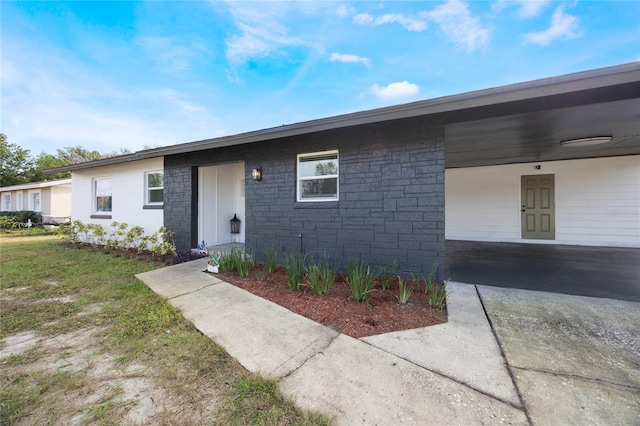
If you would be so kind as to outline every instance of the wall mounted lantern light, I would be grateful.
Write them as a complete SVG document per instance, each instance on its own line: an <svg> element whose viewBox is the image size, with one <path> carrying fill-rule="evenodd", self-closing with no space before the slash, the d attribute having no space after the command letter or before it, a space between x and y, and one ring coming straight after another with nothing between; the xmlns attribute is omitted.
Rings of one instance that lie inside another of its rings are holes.
<svg viewBox="0 0 640 426"><path fill-rule="evenodd" d="M261 181L262 179L262 172L261 168L253 168L252 171L252 179L257 181Z"/></svg>
<svg viewBox="0 0 640 426"><path fill-rule="evenodd" d="M602 144L606 143L611 142L612 138L611 136L602 136L598 137L591 137L583 138L568 140L561 141L560 144L561 146L570 147L582 147Z"/></svg>

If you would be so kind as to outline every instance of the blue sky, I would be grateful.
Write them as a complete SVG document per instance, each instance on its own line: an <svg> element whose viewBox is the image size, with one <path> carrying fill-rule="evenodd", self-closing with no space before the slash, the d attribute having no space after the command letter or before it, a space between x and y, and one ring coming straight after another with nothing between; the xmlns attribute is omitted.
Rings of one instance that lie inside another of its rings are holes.
<svg viewBox="0 0 640 426"><path fill-rule="evenodd" d="M1 2L1 130L10 141L30 150L33 155L75 145L104 152L176 144L481 89L640 60L640 1L473 1L451 0L447 1L387 2L223 2L217 1L81 2Z"/></svg>

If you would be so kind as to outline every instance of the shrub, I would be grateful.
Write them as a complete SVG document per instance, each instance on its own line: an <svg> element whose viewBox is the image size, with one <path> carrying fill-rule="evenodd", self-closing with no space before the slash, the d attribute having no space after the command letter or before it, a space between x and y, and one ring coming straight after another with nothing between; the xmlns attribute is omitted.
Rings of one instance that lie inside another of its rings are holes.
<svg viewBox="0 0 640 426"><path fill-rule="evenodd" d="M300 253L292 253L287 256L285 260L287 277L289 287L293 290L299 290L301 284L304 278L305 265L306 259L304 255Z"/></svg>
<svg viewBox="0 0 640 426"><path fill-rule="evenodd" d="M325 254L322 258L319 264L311 263L306 269L307 286L311 288L314 293L319 295L328 293L337 276L337 268L334 261L332 266L327 255Z"/></svg>
<svg viewBox="0 0 640 426"><path fill-rule="evenodd" d="M242 277L248 277L255 264L254 262L254 258L251 252L244 251L240 251L238 256L236 258L236 267L238 274Z"/></svg>
<svg viewBox="0 0 640 426"><path fill-rule="evenodd" d="M446 305L447 289L446 291L447 283L446 280L443 284L439 285L434 285L429 295L429 305L434 308L441 309L445 307Z"/></svg>
<svg viewBox="0 0 640 426"><path fill-rule="evenodd" d="M224 272L231 272L236 270L239 260L240 255L240 251L233 247L230 250L218 253L217 257L219 261L220 270Z"/></svg>
<svg viewBox="0 0 640 426"><path fill-rule="evenodd" d="M267 273L273 273L278 263L278 250L273 247L271 247L265 254L266 261L265 268Z"/></svg>
<svg viewBox="0 0 640 426"><path fill-rule="evenodd" d="M259 267L254 270L254 274L256 279L259 281L266 281L268 274L267 268L265 267Z"/></svg>
<svg viewBox="0 0 640 426"><path fill-rule="evenodd" d="M19 223L18 219L16 217L6 216L2 215L4 216L0 216L0 229L14 229L18 227L18 223Z"/></svg>
<svg viewBox="0 0 640 426"><path fill-rule="evenodd" d="M364 260L360 259L359 260L347 259L346 264L347 272L346 283L349 287L351 291L351 297L355 300L361 302L368 302L368 294L373 291L378 277L378 273L373 273L370 267Z"/></svg>
<svg viewBox="0 0 640 426"><path fill-rule="evenodd" d="M425 294L431 292L434 286L435 281L434 280L436 277L438 266L437 262L435 263L434 263L430 272L428 276L426 277L425 282Z"/></svg>
<svg viewBox="0 0 640 426"><path fill-rule="evenodd" d="M379 272L381 281L381 286L383 290L388 290L391 286L394 277L396 272L397 266L398 264L396 259L392 263L380 266Z"/></svg>
<svg viewBox="0 0 640 426"><path fill-rule="evenodd" d="M400 277L398 277L399 296L398 299L400 304L406 304L408 301L415 288L415 285L409 285L406 280L404 280Z"/></svg>

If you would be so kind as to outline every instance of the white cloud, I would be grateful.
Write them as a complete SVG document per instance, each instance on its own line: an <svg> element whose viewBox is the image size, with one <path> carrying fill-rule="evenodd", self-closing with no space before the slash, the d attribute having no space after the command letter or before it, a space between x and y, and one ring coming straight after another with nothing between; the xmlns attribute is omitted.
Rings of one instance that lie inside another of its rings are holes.
<svg viewBox="0 0 640 426"><path fill-rule="evenodd" d="M418 85L406 81L392 83L384 87L382 87L377 84L372 85L368 91L382 100L389 100L414 96L418 94L420 90Z"/></svg>
<svg viewBox="0 0 640 426"><path fill-rule="evenodd" d="M519 8L518 14L522 18L532 18L538 16L542 11L551 2L548 0L499 0L491 6L495 11L499 12L508 7L515 6Z"/></svg>
<svg viewBox="0 0 640 426"><path fill-rule="evenodd" d="M243 34L233 36L226 40L227 45L226 58L231 65L239 65L253 58L266 56L284 46L301 45L302 41L288 34L288 28L281 24L280 21L285 11L283 5L275 3L262 3L260 8L251 3L235 2L229 5L231 13L237 26Z"/></svg>
<svg viewBox="0 0 640 426"><path fill-rule="evenodd" d="M564 13L562 7L558 7L554 12L552 18L551 26L546 30L539 32L525 34L524 37L525 41L532 44L536 44L544 46L548 45L553 41L560 39L566 40L578 37L578 32L579 26L577 17Z"/></svg>
<svg viewBox="0 0 640 426"><path fill-rule="evenodd" d="M438 6L431 11L422 13L423 16L436 23L447 37L457 45L464 48L468 51L476 50L485 46L489 43L491 36L491 29L482 26L479 18L472 16L466 3L456 0L450 0L445 3Z"/></svg>
<svg viewBox="0 0 640 426"><path fill-rule="evenodd" d="M367 67L370 67L370 61L368 58L360 57L355 55L349 54L342 54L333 52L331 55L330 60L332 62L356 63L361 63Z"/></svg>
<svg viewBox="0 0 640 426"><path fill-rule="evenodd" d="M400 14L386 14L376 17L366 13L362 13L354 16L353 21L355 24L360 25L376 26L391 23L398 23L408 31L417 32L423 31L428 27L425 21Z"/></svg>
<svg viewBox="0 0 640 426"><path fill-rule="evenodd" d="M348 6L342 5L338 7L336 11L336 15L340 18L345 18L355 13L355 8L351 6Z"/></svg>
<svg viewBox="0 0 640 426"><path fill-rule="evenodd" d="M30 150L35 155L44 152L54 154L56 149L78 145L104 152L118 151L124 148L135 150L141 149L144 145L165 145L216 136L225 131L209 110L190 99L188 95L172 89L157 89L136 84L130 85L118 80L109 79L108 73L93 69L46 42L23 43L13 38L11 45L5 49L8 58L3 63L3 68L12 72L2 75L2 96L3 100L2 129L12 142Z"/></svg>

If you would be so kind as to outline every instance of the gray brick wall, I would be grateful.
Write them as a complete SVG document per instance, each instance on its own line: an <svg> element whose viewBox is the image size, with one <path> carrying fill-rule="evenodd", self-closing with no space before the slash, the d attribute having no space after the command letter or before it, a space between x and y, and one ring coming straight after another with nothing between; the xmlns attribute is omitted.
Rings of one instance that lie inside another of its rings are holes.
<svg viewBox="0 0 640 426"><path fill-rule="evenodd" d="M320 255L326 253L339 259L361 256L373 265L398 260L400 272L406 274L411 270L419 270L426 274L436 262L439 266L440 280L445 269L444 226L445 219L444 202L444 128L441 124L426 123L418 118L335 130L265 142L165 157L165 225L176 234L176 243L180 249L196 246L197 238L197 219L192 206L198 188L194 184L194 167L237 161L245 161L246 248L254 250L259 260L272 245L283 254L300 250L309 255ZM339 202L296 203L296 154L339 149ZM263 181L250 180L250 169L262 167Z"/></svg>

